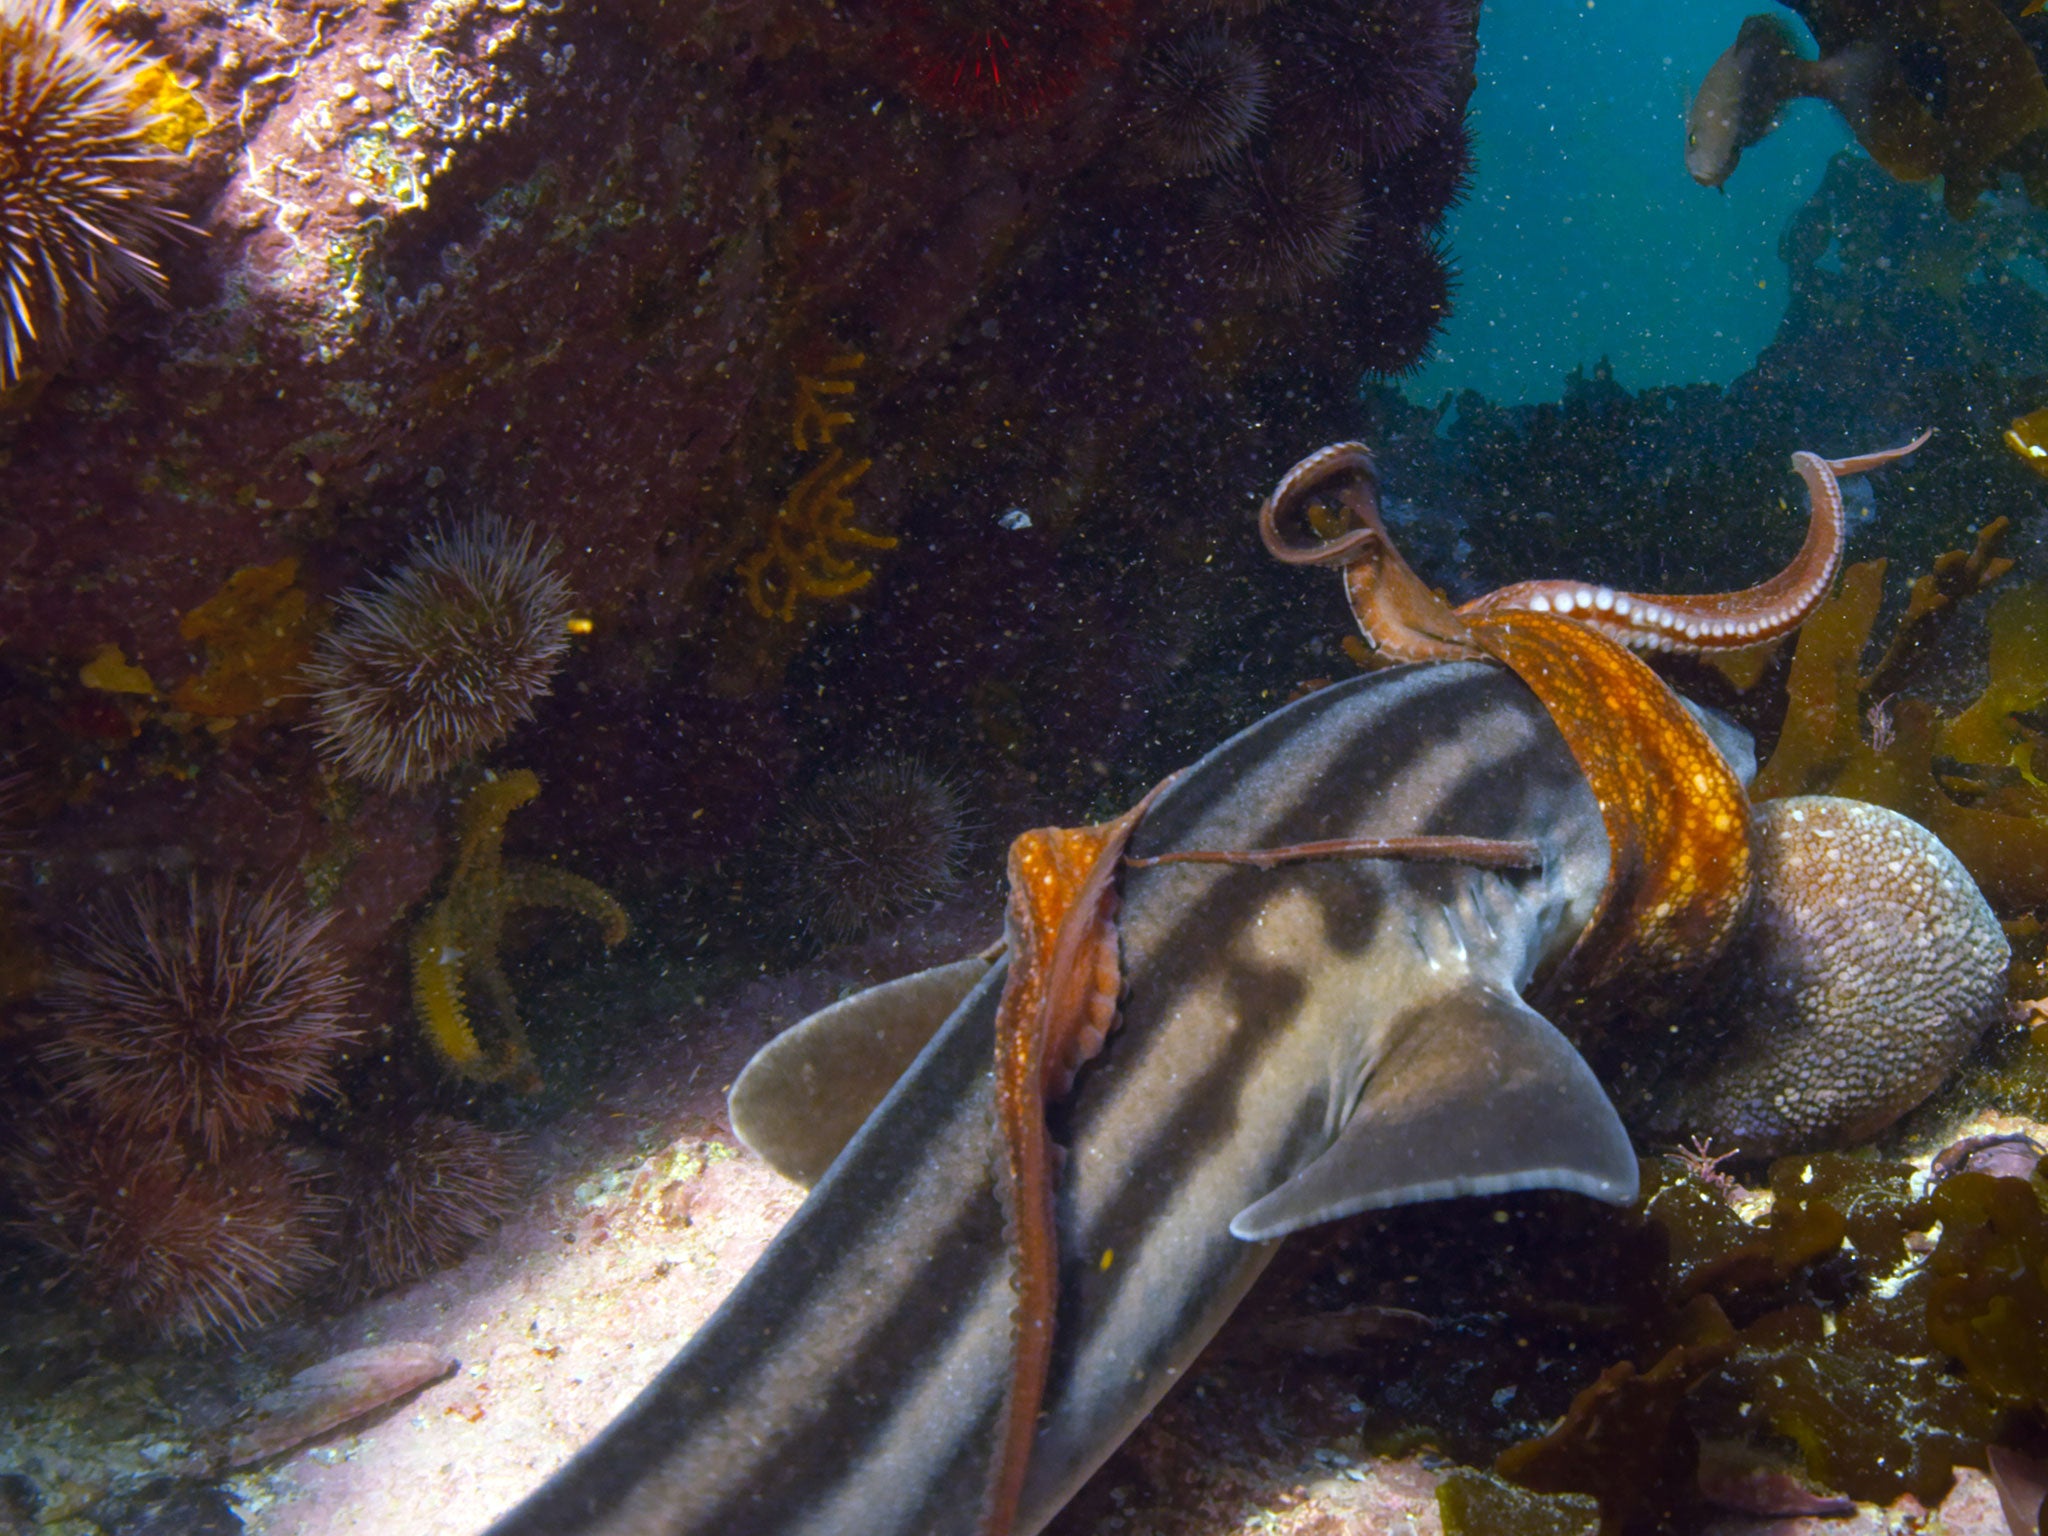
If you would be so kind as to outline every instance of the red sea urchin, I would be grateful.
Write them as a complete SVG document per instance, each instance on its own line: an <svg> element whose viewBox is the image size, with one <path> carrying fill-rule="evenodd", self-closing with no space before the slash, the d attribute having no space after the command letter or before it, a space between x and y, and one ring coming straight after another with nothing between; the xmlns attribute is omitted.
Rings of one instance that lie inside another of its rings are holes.
<svg viewBox="0 0 2048 1536"><path fill-rule="evenodd" d="M215 1158L235 1138L266 1133L309 1095L331 1090L336 1052L357 1032L347 1024L351 985L322 938L327 918L305 913L277 887L254 893L195 879L180 887L148 882L87 918L57 959L42 996L52 1033L42 1055L67 1097L82 1101L105 1123L143 1139L190 1135Z"/></svg>
<svg viewBox="0 0 2048 1536"><path fill-rule="evenodd" d="M894 59L905 90L927 105L947 114L1009 122L1025 121L1073 95L1084 81L1113 64L1129 35L1130 0L883 0L890 22L881 42L884 53Z"/></svg>
<svg viewBox="0 0 2048 1536"><path fill-rule="evenodd" d="M788 905L810 931L828 943L851 941L916 913L929 911L960 887L970 823L958 791L946 778L914 759L882 756L821 777L806 795L795 823L783 839L781 885Z"/></svg>
<svg viewBox="0 0 2048 1536"><path fill-rule="evenodd" d="M193 1159L175 1142L145 1140L59 1116L44 1116L20 1138L8 1161L9 1182L26 1214L19 1226L26 1236L55 1257L88 1296L120 1315L150 1323L168 1333L230 1335L265 1322L306 1287L330 1262L324 1255L328 1208L292 1170L281 1148L242 1150L217 1163Z"/></svg>
<svg viewBox="0 0 2048 1536"><path fill-rule="evenodd" d="M165 278L149 253L156 239L182 222L161 200L174 157L145 137L154 119L138 79L146 62L138 49L99 34L92 6L79 0L0 0L0 387L16 383L34 357L59 358L76 342L103 327L109 303L130 291L161 301Z"/></svg>
<svg viewBox="0 0 2048 1536"><path fill-rule="evenodd" d="M426 783L465 757L501 742L547 690L567 648L573 598L556 568L558 546L500 518L487 516L452 527L412 549L399 569L371 588L347 593L307 669L321 754L341 773L393 791Z"/></svg>
<svg viewBox="0 0 2048 1536"><path fill-rule="evenodd" d="M516 1201L528 1171L515 1139L447 1114L418 1114L391 1134L350 1148L341 1165L340 1191L347 1218L341 1284L350 1296L373 1295L457 1261L500 1223Z"/></svg>

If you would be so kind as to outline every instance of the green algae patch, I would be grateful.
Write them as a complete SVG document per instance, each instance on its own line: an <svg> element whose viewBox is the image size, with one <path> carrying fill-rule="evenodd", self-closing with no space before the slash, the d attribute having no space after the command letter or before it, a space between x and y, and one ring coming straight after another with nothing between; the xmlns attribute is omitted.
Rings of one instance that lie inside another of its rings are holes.
<svg viewBox="0 0 2048 1536"><path fill-rule="evenodd" d="M1844 1154L1784 1158L1771 1167L1768 1204L1724 1178L1673 1169L1650 1170L1642 1217L1664 1242L1660 1314L1636 1319L1644 1350L1603 1369L1546 1435L1511 1446L1496 1460L1496 1472L1536 1491L1577 1493L1597 1499L1610 1532L1686 1528L1696 1517L1698 1445L1704 1439L1793 1445L1814 1481L1858 1499L1887 1503L1908 1492L1931 1507L1944 1498L1958 1464L1978 1464L2014 1409L2048 1402L2048 1219L2032 1181L1962 1174L1924 1195L1911 1165Z"/></svg>
<svg viewBox="0 0 2048 1536"><path fill-rule="evenodd" d="M1447 1476L1437 1491L1437 1503L1446 1536L1594 1536L1602 1530L1599 1502L1581 1494L1544 1494L1525 1489L1497 1477L1462 1469Z"/></svg>
<svg viewBox="0 0 2048 1536"><path fill-rule="evenodd" d="M1965 1365L1971 1385L1991 1401L2018 1408L2039 1408L2048 1402L2048 1213L2043 1212L2040 1181L1964 1173L1947 1180L1929 1199L1942 1224L1941 1242L1930 1260L1925 1303L1927 1332L1933 1344Z"/></svg>

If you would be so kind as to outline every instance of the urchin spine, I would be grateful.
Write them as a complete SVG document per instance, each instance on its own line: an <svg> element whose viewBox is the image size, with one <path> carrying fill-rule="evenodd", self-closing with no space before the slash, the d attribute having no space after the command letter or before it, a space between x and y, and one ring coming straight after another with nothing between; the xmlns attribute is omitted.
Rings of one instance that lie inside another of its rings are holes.
<svg viewBox="0 0 2048 1536"><path fill-rule="evenodd" d="M392 791L413 787L438 777L464 758L496 745L531 714L548 688L568 646L573 595L556 569L557 544L489 515L450 528L412 549L399 569L372 587L347 593L307 669L321 754L341 773Z"/></svg>
<svg viewBox="0 0 2048 1536"><path fill-rule="evenodd" d="M168 173L176 158L146 137L154 119L138 83L147 60L139 48L107 39L94 28L94 7L74 0L0 0L0 386L14 386L35 360L59 361L76 343L104 326L109 303L132 291L161 303L166 282L150 251L156 240L183 222L163 201Z"/></svg>

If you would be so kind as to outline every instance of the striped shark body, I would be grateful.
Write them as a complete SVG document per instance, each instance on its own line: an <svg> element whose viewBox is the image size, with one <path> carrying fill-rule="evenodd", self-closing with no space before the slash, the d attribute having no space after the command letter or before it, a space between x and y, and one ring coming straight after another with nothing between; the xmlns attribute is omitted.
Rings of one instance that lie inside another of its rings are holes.
<svg viewBox="0 0 2048 1536"><path fill-rule="evenodd" d="M1055 1205L1061 1263L1052 1366L1014 1531L1038 1532L1176 1380L1251 1285L1285 1232L1363 1210L1446 1196L1551 1186L1621 1202L1635 1195L1636 1162L1614 1108L1571 1044L1520 995L1570 948L1598 905L1610 858L1600 810L1546 711L1511 674L1487 664L1457 663L1381 672L1315 693L1254 725L1187 770L1146 816L1129 851L1267 849L1327 839L1452 834L1535 843L1541 867L1518 872L1349 858L1257 868L1178 863L1126 871L1120 923L1126 992L1120 1026L1052 1114L1065 1157ZM981 1525L1011 1357L1013 1299L991 1098L993 1023L1005 972L998 962L950 1013L721 1310L615 1422L487 1536L969 1536ZM1719 733L1731 759L1747 746ZM850 1076L847 1097L874 1096Z"/></svg>

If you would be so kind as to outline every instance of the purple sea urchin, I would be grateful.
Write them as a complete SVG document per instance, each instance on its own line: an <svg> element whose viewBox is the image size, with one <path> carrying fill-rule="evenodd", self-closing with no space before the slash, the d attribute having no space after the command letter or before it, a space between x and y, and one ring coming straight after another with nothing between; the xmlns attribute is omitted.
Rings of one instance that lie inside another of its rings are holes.
<svg viewBox="0 0 2048 1536"><path fill-rule="evenodd" d="M1286 13L1284 52L1291 60L1301 96L1314 98L1313 117L1333 123L1346 148L1369 164L1380 164L1416 143L1429 126L1452 112L1468 46L1469 13L1463 0L1313 0Z"/></svg>
<svg viewBox="0 0 2048 1536"><path fill-rule="evenodd" d="M347 1219L341 1282L346 1293L361 1296L383 1291L457 1261L499 1224L512 1207L527 1173L514 1136L497 1134L457 1117L431 1113L416 1116L389 1135L352 1149L341 1167L340 1190Z"/></svg>
<svg viewBox="0 0 2048 1536"><path fill-rule="evenodd" d="M1211 26L1170 39L1147 55L1137 66L1133 105L1143 152L1169 177L1217 169L1240 151L1265 120L1269 84L1267 68L1255 49L1219 26Z"/></svg>
<svg viewBox="0 0 2048 1536"><path fill-rule="evenodd" d="M969 834L968 816L956 788L941 775L914 759L884 756L821 777L810 790L783 847L781 883L789 906L811 932L827 942L846 942L936 906L959 887Z"/></svg>
<svg viewBox="0 0 2048 1536"><path fill-rule="evenodd" d="M1438 239L1406 226L1375 227L1345 283L1344 307L1355 317L1348 330L1358 338L1354 359L1360 369L1384 376L1398 375L1417 367L1451 312L1455 278L1445 245Z"/></svg>
<svg viewBox="0 0 2048 1536"><path fill-rule="evenodd" d="M80 0L0 0L0 386L12 386L36 356L54 359L103 325L109 303L132 291L161 302L165 278L149 253L156 239L181 222L163 203L164 183L176 159L145 137L155 117L137 78L146 64L140 50L97 33L93 6Z"/></svg>
<svg viewBox="0 0 2048 1536"><path fill-rule="evenodd" d="M437 777L463 758L501 742L546 692L567 648L573 596L556 569L556 543L487 515L453 527L411 550L400 568L373 587L345 594L305 673L311 686L320 753L340 772L390 790L405 789Z"/></svg>
<svg viewBox="0 0 2048 1536"><path fill-rule="evenodd" d="M58 1260L87 1295L119 1314L151 1323L166 1332L229 1336L270 1319L329 1265L322 1252L326 1206L291 1169L281 1148L243 1150L218 1163L193 1158L175 1141L148 1140L50 1115L24 1135L9 1160L10 1183L25 1211L23 1233Z"/></svg>
<svg viewBox="0 0 2048 1536"><path fill-rule="evenodd" d="M351 985L322 939L327 917L306 914L277 887L253 894L196 879L181 888L148 883L90 916L57 959L43 995L52 1032L42 1056L68 1096L81 1100L109 1125L142 1137L191 1136L215 1158L235 1138L266 1133L306 1097L330 1090L336 1053L356 1032L347 1022Z"/></svg>
<svg viewBox="0 0 2048 1536"><path fill-rule="evenodd" d="M1297 296L1334 276L1342 269L1358 233L1361 202L1357 183L1341 164L1304 146L1286 145L1243 159L1220 177L1206 202L1203 236L1235 281L1242 286L1283 297Z"/></svg>
<svg viewBox="0 0 2048 1536"><path fill-rule="evenodd" d="M1448 210L1459 205L1470 188L1475 162L1468 128L1462 117L1452 116L1431 126L1414 145L1365 177L1367 197L1375 215L1388 214L1402 222L1425 227L1436 227Z"/></svg>

